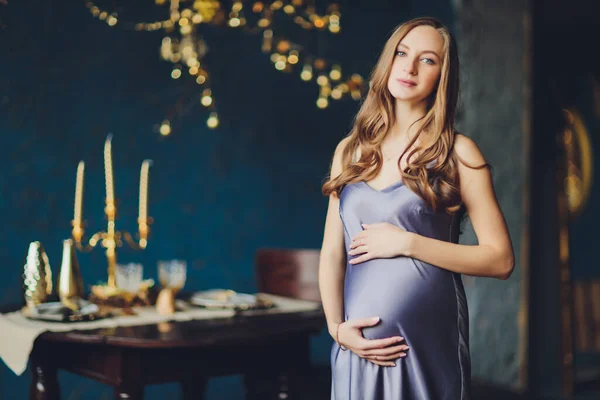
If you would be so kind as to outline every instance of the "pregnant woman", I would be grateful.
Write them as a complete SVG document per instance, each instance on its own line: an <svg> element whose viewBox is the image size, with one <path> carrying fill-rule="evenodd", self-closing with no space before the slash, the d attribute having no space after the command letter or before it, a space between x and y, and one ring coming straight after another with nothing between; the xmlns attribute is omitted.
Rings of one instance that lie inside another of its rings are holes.
<svg viewBox="0 0 600 400"><path fill-rule="evenodd" d="M332 379L331 398L338 400L470 400L470 361L468 337L468 312L461 274L508 279L514 267L514 254L507 228L495 196L489 166L474 142L453 129L458 94L459 70L456 45L447 28L434 18L417 18L399 26L388 40L372 73L369 91L356 117L353 129L338 145L333 158L329 180L322 187L329 199L319 271L319 285L329 330L335 341L331 351ZM478 245L458 245L459 224L465 212L469 216L478 239Z"/></svg>

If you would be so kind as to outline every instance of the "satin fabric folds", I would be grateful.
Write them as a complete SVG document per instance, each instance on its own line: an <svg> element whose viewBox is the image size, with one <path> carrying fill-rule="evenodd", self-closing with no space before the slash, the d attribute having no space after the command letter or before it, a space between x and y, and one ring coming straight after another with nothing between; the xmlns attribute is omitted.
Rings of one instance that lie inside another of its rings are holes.
<svg viewBox="0 0 600 400"><path fill-rule="evenodd" d="M363 335L370 340L399 335L404 337L409 349L406 357L398 359L395 367L381 367L359 357L349 350L343 352L335 342L331 350L332 381L331 400L470 400L470 369L468 311L461 275L409 257L397 257L389 259L375 259L354 265L347 263L344 290L344 311L346 320L379 316L381 321L376 326L363 329ZM435 214L420 197L399 182L378 191L362 181L345 186L340 196L340 215L343 221L346 251L350 251L351 239L362 230L362 224L387 222L426 237L458 243L458 220L442 211Z"/></svg>

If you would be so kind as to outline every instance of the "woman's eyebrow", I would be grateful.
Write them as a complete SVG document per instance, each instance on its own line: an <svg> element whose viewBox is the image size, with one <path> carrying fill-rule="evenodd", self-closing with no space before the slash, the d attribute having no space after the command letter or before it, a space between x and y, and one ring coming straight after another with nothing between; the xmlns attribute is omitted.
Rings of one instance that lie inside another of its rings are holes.
<svg viewBox="0 0 600 400"><path fill-rule="evenodd" d="M440 58L440 57L435 51L429 50L424 50L426 51L422 51L421 54L428 53L434 54L436 57ZM410 50L410 48L406 45L402 43L399 43L398 47L403 47L407 49L408 50Z"/></svg>

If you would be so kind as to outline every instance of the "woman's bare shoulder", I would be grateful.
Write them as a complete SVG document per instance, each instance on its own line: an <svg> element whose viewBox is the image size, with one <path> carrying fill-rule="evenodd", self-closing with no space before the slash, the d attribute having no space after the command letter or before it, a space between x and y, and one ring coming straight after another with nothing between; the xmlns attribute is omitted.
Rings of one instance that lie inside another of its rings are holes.
<svg viewBox="0 0 600 400"><path fill-rule="evenodd" d="M485 158L476 143L470 138L463 134L457 133L455 136L454 151L458 157L458 159L461 163L472 168L481 168L487 164Z"/></svg>

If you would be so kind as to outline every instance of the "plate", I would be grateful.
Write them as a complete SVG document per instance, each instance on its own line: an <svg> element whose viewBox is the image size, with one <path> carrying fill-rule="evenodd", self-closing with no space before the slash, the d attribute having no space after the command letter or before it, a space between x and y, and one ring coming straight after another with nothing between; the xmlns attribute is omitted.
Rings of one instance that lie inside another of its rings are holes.
<svg viewBox="0 0 600 400"><path fill-rule="evenodd" d="M273 303L267 300L255 295L243 293L238 293L232 290L224 289L213 289L211 290L201 291L193 293L189 299L189 302L193 305L206 308L223 309L239 309L243 310L259 308L268 308L273 307Z"/></svg>
<svg viewBox="0 0 600 400"><path fill-rule="evenodd" d="M79 300L75 302L79 308L77 311L72 310L60 302L53 302L43 303L34 307L25 307L20 311L26 318L38 320L57 322L70 322L89 321L99 319L105 317L106 315L100 313L99 306L84 300Z"/></svg>

